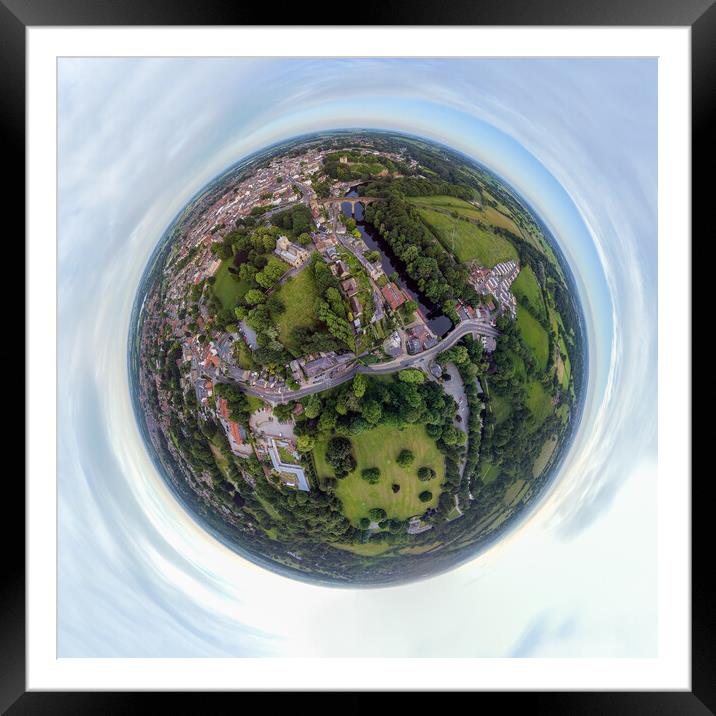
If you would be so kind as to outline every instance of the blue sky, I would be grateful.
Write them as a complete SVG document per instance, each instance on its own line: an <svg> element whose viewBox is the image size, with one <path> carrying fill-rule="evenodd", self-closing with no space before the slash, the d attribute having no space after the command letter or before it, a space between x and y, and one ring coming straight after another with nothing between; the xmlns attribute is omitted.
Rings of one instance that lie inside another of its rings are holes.
<svg viewBox="0 0 716 716"><path fill-rule="evenodd" d="M59 62L58 426L59 484L59 591L58 654L65 656L649 656L656 651L656 607L657 131L656 60L134 59L64 59ZM583 421L561 474L531 517L497 546L455 571L420 583L380 590L337 590L293 582L246 563L203 532L178 506L154 469L135 423L127 386L126 343L133 296L148 257L169 222L195 192L232 162L275 141L319 129L361 126L394 129L438 140L482 161L503 176L528 199L553 230L577 280L588 325L590 374ZM430 625L415 633L416 620Z"/></svg>

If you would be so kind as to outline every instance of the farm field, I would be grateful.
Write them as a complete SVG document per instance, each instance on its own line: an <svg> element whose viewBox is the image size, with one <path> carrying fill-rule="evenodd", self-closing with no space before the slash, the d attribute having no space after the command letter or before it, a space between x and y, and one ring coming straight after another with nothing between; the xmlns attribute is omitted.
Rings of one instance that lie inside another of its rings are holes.
<svg viewBox="0 0 716 716"><path fill-rule="evenodd" d="M542 472L546 466L557 444L556 438L552 437L544 442L540 453L534 463L532 469L532 473L533 477L538 477Z"/></svg>
<svg viewBox="0 0 716 716"><path fill-rule="evenodd" d="M377 556L391 549L393 545L382 542L373 541L362 544L360 543L351 544L333 543L332 546L339 549L363 556Z"/></svg>
<svg viewBox="0 0 716 716"><path fill-rule="evenodd" d="M430 507L436 506L441 490L440 486L445 474L444 457L422 426L411 426L401 429L386 425L350 437L357 463L356 469L345 478L337 481L336 494L342 501L345 514L356 527L360 519L367 516L370 509L378 507L385 510L388 517L402 520L423 513ZM314 455L318 476L333 476L333 470L325 458L327 439L316 444ZM361 478L362 469L379 466L381 472L380 481L373 486ZM396 459L402 449L411 449L415 457L414 462L405 468L397 464ZM417 478L417 469L422 466L432 467L437 476L426 483ZM425 489L433 493L433 499L425 504L417 498ZM392 483L400 484L400 492L394 493L391 488Z"/></svg>
<svg viewBox="0 0 716 716"><path fill-rule="evenodd" d="M563 390L568 389L571 372L571 365L564 339L561 335L559 341L559 350L556 356L556 366L558 379ZM561 355L565 355L566 359L562 359Z"/></svg>
<svg viewBox="0 0 716 716"><path fill-rule="evenodd" d="M508 240L470 222L457 219L435 210L421 208L417 211L446 249L454 254L461 262L478 261L481 265L492 267L496 264L505 261L518 259L517 251Z"/></svg>
<svg viewBox="0 0 716 716"><path fill-rule="evenodd" d="M435 208L457 213L461 216L480 221L485 224L506 229L521 238L522 233L517 224L507 215L490 206L479 208L469 202L459 198L447 195L426 196L411 197L409 201L419 208Z"/></svg>
<svg viewBox="0 0 716 716"><path fill-rule="evenodd" d="M526 402L528 408L532 414L533 420L532 429L534 430L540 427L553 411L553 408L550 397L540 382L535 380L528 384Z"/></svg>
<svg viewBox="0 0 716 716"><path fill-rule="evenodd" d="M526 344L531 350L540 369L543 370L547 367L549 347L549 339L547 333L534 316L522 306L518 306L517 311L517 326Z"/></svg>
<svg viewBox="0 0 716 716"><path fill-rule="evenodd" d="M518 300L522 297L526 298L537 314L546 317L546 311L540 287L536 277L531 267L527 266L521 269L516 279L512 285L512 290Z"/></svg>
<svg viewBox="0 0 716 716"><path fill-rule="evenodd" d="M470 218L482 220L484 216L483 211L467 201L459 198L447 195L433 195L425 196L409 197L409 201L417 207L426 208L437 208L457 212L461 215Z"/></svg>

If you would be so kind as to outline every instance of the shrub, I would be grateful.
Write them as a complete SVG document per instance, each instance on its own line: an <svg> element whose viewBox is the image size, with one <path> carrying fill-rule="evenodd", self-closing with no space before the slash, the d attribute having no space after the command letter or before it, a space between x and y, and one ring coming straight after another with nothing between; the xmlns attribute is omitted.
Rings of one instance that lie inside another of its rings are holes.
<svg viewBox="0 0 716 716"><path fill-rule="evenodd" d="M428 502L432 499L433 495L430 491L422 491L419 496L419 500L422 502Z"/></svg>
<svg viewBox="0 0 716 716"><path fill-rule="evenodd" d="M369 511L369 515L372 520L378 522L384 519L387 515L386 511L381 508L374 508Z"/></svg>
<svg viewBox="0 0 716 716"><path fill-rule="evenodd" d="M400 485L395 483L393 483L391 487L393 493L398 493L400 490Z"/></svg>
<svg viewBox="0 0 716 716"><path fill-rule="evenodd" d="M359 525L362 529L366 529L370 526L371 522L371 520L367 517L362 517L359 521Z"/></svg>

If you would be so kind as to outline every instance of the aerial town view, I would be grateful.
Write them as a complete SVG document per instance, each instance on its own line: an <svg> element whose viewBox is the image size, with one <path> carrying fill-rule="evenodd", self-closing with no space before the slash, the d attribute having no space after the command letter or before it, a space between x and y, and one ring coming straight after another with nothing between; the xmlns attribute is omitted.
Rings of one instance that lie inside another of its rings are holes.
<svg viewBox="0 0 716 716"><path fill-rule="evenodd" d="M130 376L140 427L157 466L188 511L216 537L248 559L289 576L336 585L382 585L426 577L468 560L513 524L555 475L579 419L585 371L583 320L572 275L554 239L523 198L487 168L446 147L404 134L356 130L316 134L271 147L232 167L195 197L170 226L150 259L136 300L130 338Z"/></svg>

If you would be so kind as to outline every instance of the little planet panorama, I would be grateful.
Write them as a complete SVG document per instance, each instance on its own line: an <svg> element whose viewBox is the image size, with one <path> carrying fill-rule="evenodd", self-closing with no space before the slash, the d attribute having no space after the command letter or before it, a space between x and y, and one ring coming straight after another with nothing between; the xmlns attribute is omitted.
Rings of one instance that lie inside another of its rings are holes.
<svg viewBox="0 0 716 716"><path fill-rule="evenodd" d="M579 422L587 371L584 321L574 279L555 238L523 197L487 167L450 148L421 138L390 132L357 130L316 133L269 147L232 166L188 202L158 242L142 278L133 309L129 341L130 386L138 423L157 469L188 513L217 539L248 560L286 576L326 585L351 587L391 585L429 577L459 565L495 543L526 516L557 473Z"/></svg>

